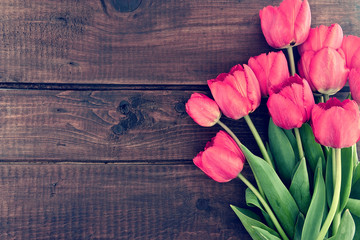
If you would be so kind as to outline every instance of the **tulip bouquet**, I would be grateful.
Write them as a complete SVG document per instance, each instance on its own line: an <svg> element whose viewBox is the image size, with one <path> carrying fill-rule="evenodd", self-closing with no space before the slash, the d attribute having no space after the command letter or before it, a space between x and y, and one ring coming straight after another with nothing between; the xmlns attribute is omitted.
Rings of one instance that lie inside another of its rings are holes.
<svg viewBox="0 0 360 240"><path fill-rule="evenodd" d="M344 36L341 28L338 24L310 28L311 20L310 6L307 0L284 0L278 7L268 6L260 11L261 27L267 43L274 48L280 50L250 58L248 64L236 65L227 73L223 73L207 82L214 100L201 93L193 93L186 105L186 111L199 126L210 127L218 124L225 130L218 133L193 160L194 164L215 181L227 182L237 177L248 187L245 192L246 203L253 209L245 209L230 205L253 239L317 239L360 239L360 167L357 154L356 144L360 137L360 38L355 36ZM255 156L220 119L222 114L234 120L244 118L258 145L262 156ZM264 144L249 115L259 106L262 97L267 98L267 105L270 116L268 131L268 138ZM249 164L256 182L255 186L241 174L245 161ZM348 80L350 92L348 97L342 101L332 95L343 89ZM296 46L300 59L295 63L293 52Z"/></svg>

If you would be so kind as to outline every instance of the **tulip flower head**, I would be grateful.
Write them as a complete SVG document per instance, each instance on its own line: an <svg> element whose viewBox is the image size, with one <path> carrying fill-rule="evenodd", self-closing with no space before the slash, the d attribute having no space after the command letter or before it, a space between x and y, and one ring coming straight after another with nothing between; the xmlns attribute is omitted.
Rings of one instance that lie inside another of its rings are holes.
<svg viewBox="0 0 360 240"><path fill-rule="evenodd" d="M289 78L290 74L289 73L288 64L285 56L283 52L279 51L280 52L271 52L267 54L264 53L260 55L255 57L251 57L248 62L249 67L253 70L259 82L261 94L263 96L268 96L272 92L272 88L276 86L280 85Z"/></svg>
<svg viewBox="0 0 360 240"><path fill-rule="evenodd" d="M341 26L338 24L332 24L331 26L327 26L321 25L319 27L313 28L310 29L309 35L306 41L302 44L298 46L298 50L301 56L304 52L308 51L312 51L316 52L325 47L330 47L334 49L337 49L341 47L343 39L343 32Z"/></svg>
<svg viewBox="0 0 360 240"><path fill-rule="evenodd" d="M260 105L261 99L261 95L260 90L259 83L255 75L248 65L244 65L244 67L237 65L232 68L229 73L222 73L215 79L208 80L208 85L215 100L218 105L223 113L228 117L236 120L241 118L247 115L252 112Z"/></svg>
<svg viewBox="0 0 360 240"><path fill-rule="evenodd" d="M301 79L297 74L295 76L288 78L288 80L272 94L270 96L268 100L267 104L270 114L273 119L274 124L282 128L287 129L300 128L302 124L306 122L310 119L311 111L315 103L311 89L309 85L305 79Z"/></svg>
<svg viewBox="0 0 360 240"><path fill-rule="evenodd" d="M286 48L292 46L296 46L303 43L307 38L309 33L311 22L311 16L310 7L307 0L284 0L279 7L269 6L266 7L259 12L260 17L261 21L261 28L266 40L269 45L275 48Z"/></svg>
<svg viewBox="0 0 360 240"><path fill-rule="evenodd" d="M193 160L194 164L202 170L206 174L213 179L218 182L227 182L237 177L238 174L242 171L245 160L244 154L241 151L239 147L233 139L227 133L223 131L219 131L213 139L209 142L207 144L204 151L200 152Z"/></svg>
<svg viewBox="0 0 360 240"><path fill-rule="evenodd" d="M344 36L341 48L344 53L346 61L346 66L351 69L351 68L355 68L360 67L360 37L349 35L349 36Z"/></svg>
<svg viewBox="0 0 360 240"><path fill-rule="evenodd" d="M221 116L221 113L218 106L215 101L206 96L206 95L198 93L193 93L188 101L185 105L186 109L186 111L193 120L201 126L208 127L210 127L216 124L219 120Z"/></svg>
<svg viewBox="0 0 360 240"><path fill-rule="evenodd" d="M325 47L318 51L305 51L302 56L298 64L299 74L306 79L309 83L313 92L317 91L321 93L326 94L332 95L339 91L339 90L343 88L347 80L349 69L345 65L345 59L343 53L341 49L337 50L329 47Z"/></svg>
<svg viewBox="0 0 360 240"><path fill-rule="evenodd" d="M360 106L360 68L352 68L349 75L349 85L352 99L355 100Z"/></svg>
<svg viewBox="0 0 360 240"><path fill-rule="evenodd" d="M331 98L325 103L320 103L314 106L312 110L311 121L313 131L316 141L322 145L334 148L344 148L352 146L359 140L360 134L360 117L358 105L355 101L347 99L342 102L335 98Z"/></svg>

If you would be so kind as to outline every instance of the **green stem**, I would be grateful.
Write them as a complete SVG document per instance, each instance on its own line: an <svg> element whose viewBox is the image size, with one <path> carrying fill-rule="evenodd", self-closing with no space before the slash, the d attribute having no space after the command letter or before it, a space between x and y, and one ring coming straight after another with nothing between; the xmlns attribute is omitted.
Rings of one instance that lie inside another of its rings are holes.
<svg viewBox="0 0 360 240"><path fill-rule="evenodd" d="M239 147L240 149L241 147L241 143L239 139L237 137L232 131L230 128L229 128L223 123L219 120L217 123L232 137Z"/></svg>
<svg viewBox="0 0 360 240"><path fill-rule="evenodd" d="M300 159L304 158L304 153L302 145L300 133L298 128L295 128L294 130L296 138L298 148L299 154L299 159L302 160Z"/></svg>
<svg viewBox="0 0 360 240"><path fill-rule="evenodd" d="M241 145L242 145L240 141L237 137L232 131L232 130L219 120L217 123L232 137L239 147L241 150ZM255 175L255 179L257 183L259 190L262 196L265 196L263 191L259 183L257 178L256 177Z"/></svg>
<svg viewBox="0 0 360 240"><path fill-rule="evenodd" d="M325 102L329 100L329 95L328 94L324 94L324 100Z"/></svg>
<svg viewBox="0 0 360 240"><path fill-rule="evenodd" d="M337 180L335 180L334 192L331 206L327 216L325 220L318 236L316 239L319 240L323 240L333 220L338 208L340 194L341 184L341 149L337 148L334 150L336 155L335 160L335 166L332 167L336 169L336 176L333 177Z"/></svg>
<svg viewBox="0 0 360 240"><path fill-rule="evenodd" d="M258 132L251 119L249 115L246 115L244 118L252 133L257 143L264 158L266 162L268 162L271 167L274 168L274 167L266 149L262 140Z"/></svg>
<svg viewBox="0 0 360 240"><path fill-rule="evenodd" d="M332 236L334 236L337 232L338 228L340 224L341 218L341 213L339 212L337 212L334 217L334 219L332 225Z"/></svg>
<svg viewBox="0 0 360 240"><path fill-rule="evenodd" d="M295 64L293 51L293 47L291 46L287 48L286 47L287 51L290 65L290 68L291 76L294 76L296 72L295 68Z"/></svg>
<svg viewBox="0 0 360 240"><path fill-rule="evenodd" d="M288 240L288 238L282 228L271 209L265 200L262 196L250 182L240 173L238 176L244 183L256 196L259 200L265 209L273 223L276 228L281 236L284 240Z"/></svg>

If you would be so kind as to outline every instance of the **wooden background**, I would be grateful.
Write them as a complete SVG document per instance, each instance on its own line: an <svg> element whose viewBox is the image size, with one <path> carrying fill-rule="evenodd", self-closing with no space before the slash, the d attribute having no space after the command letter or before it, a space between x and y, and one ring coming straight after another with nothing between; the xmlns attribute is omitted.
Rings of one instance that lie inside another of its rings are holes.
<svg viewBox="0 0 360 240"><path fill-rule="evenodd" d="M229 203L244 207L244 186L238 179L225 184L215 183L193 165L192 159L218 131L219 127L203 128L195 124L186 114L184 104L194 91L210 94L205 81L231 69L232 65L247 63L249 57L273 50L266 43L260 29L259 10L270 4L278 5L280 0L201 0L197 1L155 0L1 0L0 5L0 218L0 239L219 239L250 239L240 222L229 207ZM344 34L360 35L360 2L356 0L309 0L312 12L312 25L339 23L343 28ZM252 151L259 153L244 121L225 120ZM264 102L252 117L262 136L266 136L268 115ZM244 174L251 179L249 168L245 166Z"/></svg>

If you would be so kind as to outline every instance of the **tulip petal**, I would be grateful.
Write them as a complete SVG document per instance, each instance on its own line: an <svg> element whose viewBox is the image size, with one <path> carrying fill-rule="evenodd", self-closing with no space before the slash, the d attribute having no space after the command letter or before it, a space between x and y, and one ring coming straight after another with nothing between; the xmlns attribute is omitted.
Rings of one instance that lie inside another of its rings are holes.
<svg viewBox="0 0 360 240"><path fill-rule="evenodd" d="M187 103L185 105L186 111L193 120L201 126L207 127L211 127L217 123L221 116L221 114L219 108L215 102L215 101L202 94L198 93L193 93Z"/></svg>
<svg viewBox="0 0 360 240"><path fill-rule="evenodd" d="M243 162L245 162L245 158L240 148L230 135L228 134L224 131L220 130L212 140L211 143L212 143L211 146L221 147L225 149L234 153L239 156L243 159Z"/></svg>
<svg viewBox="0 0 360 240"><path fill-rule="evenodd" d="M360 104L360 68L355 68L351 70L349 74L349 85L352 98L359 104Z"/></svg>
<svg viewBox="0 0 360 240"><path fill-rule="evenodd" d="M307 0L304 0L301 5L297 13L295 22L293 23L295 24L294 31L296 45L302 44L308 37L310 27L311 23L311 15L310 8L309 4Z"/></svg>
<svg viewBox="0 0 360 240"><path fill-rule="evenodd" d="M315 137L318 142L323 145L335 148L340 148L349 147L355 144L359 140L360 134L360 118L358 106L356 102L348 99L341 102L337 98L332 98L325 103L315 105L313 109L311 118L312 122L312 126Z"/></svg>
<svg viewBox="0 0 360 240"><path fill-rule="evenodd" d="M209 148L204 152L202 156L203 166L203 171L209 176L218 182L227 182L231 180L236 177L242 171L244 162L239 156L232 152L225 150L220 147L213 146Z"/></svg>
<svg viewBox="0 0 360 240"><path fill-rule="evenodd" d="M354 56L354 61L358 53L359 50L360 52L360 38L356 36L350 35L346 36L344 36L341 48L344 52L346 57L346 64L348 68L353 68L357 66L353 63L353 58ZM360 68L360 65L358 65L359 66Z"/></svg>
<svg viewBox="0 0 360 240"><path fill-rule="evenodd" d="M314 55L311 61L310 65L309 76L313 85L320 93L332 95L339 91L339 90L343 88L347 80L349 70L345 68L345 61L339 53L335 50L331 48L323 48Z"/></svg>
<svg viewBox="0 0 360 240"><path fill-rule="evenodd" d="M313 51L308 51L304 52L300 59L300 60L298 63L298 68L300 76L306 79L308 82L312 90L312 91L316 91L316 89L313 84L312 82L309 74L310 70L310 64L312 59L315 54L315 52Z"/></svg>

